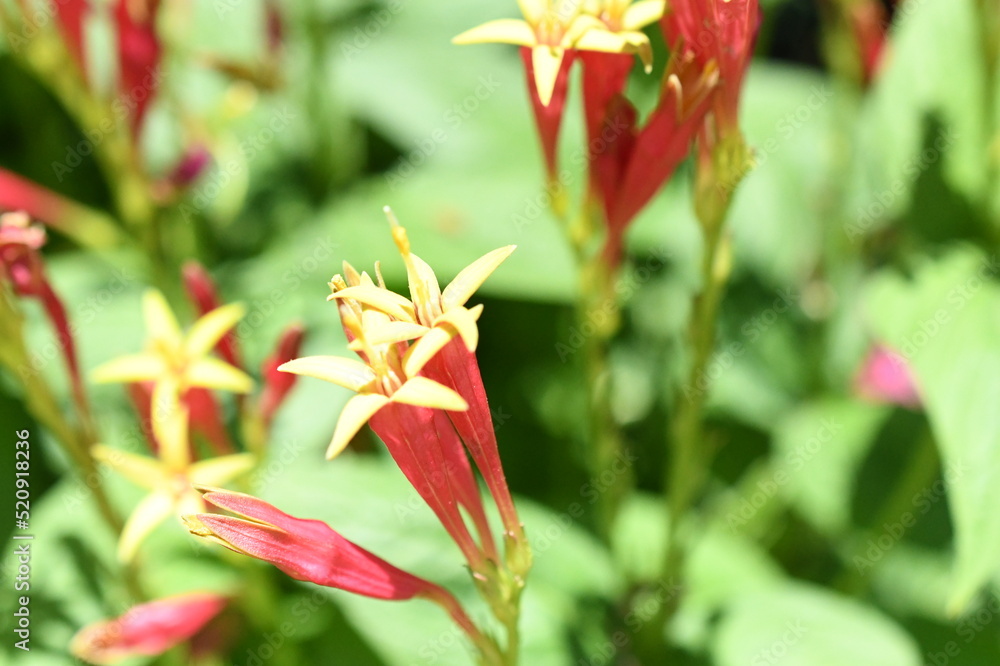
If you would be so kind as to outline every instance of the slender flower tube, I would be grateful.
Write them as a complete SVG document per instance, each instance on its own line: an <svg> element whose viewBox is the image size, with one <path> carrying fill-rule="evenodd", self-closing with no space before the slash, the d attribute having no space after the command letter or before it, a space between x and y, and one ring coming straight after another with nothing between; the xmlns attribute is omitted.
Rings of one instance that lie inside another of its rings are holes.
<svg viewBox="0 0 1000 666"><path fill-rule="evenodd" d="M710 94L716 85L718 73L713 63L701 68L690 56L675 54L668 66L658 104L642 128L637 127L637 111L619 91L627 72L620 61L602 54L588 54L585 64L584 92L590 151L591 183L603 207L607 233L604 255L605 264L613 268L620 264L625 230L669 178L684 159L710 108Z"/></svg>
<svg viewBox="0 0 1000 666"><path fill-rule="evenodd" d="M195 261L189 261L182 267L182 277L185 289L190 300L195 306L199 316L203 316L223 305L218 296L217 287L206 269L199 263ZM230 365L240 369L244 368L238 342L233 330L228 330L217 342L215 349Z"/></svg>
<svg viewBox="0 0 1000 666"><path fill-rule="evenodd" d="M148 108L158 89L162 51L162 45L156 30L156 20L161 0L117 0L114 10L114 18L117 26L119 78L118 84L119 94L131 110L129 123L134 139L139 134Z"/></svg>
<svg viewBox="0 0 1000 666"><path fill-rule="evenodd" d="M222 611L228 602L228 597L213 592L189 592L135 606L120 617L95 623L80 630L72 640L70 648L73 655L91 664L110 664L129 657L142 656L156 656L192 638Z"/></svg>
<svg viewBox="0 0 1000 666"><path fill-rule="evenodd" d="M264 385L258 408L266 428L269 426L279 408L296 383L296 375L279 371L281 365L292 360L298 356L304 336L304 327L298 322L287 327L280 336L274 352L262 363L261 369Z"/></svg>
<svg viewBox="0 0 1000 666"><path fill-rule="evenodd" d="M19 296L37 299L43 307L56 334L68 371L73 398L82 419L89 419L89 407L80 371L75 341L63 302L55 292L45 273L43 260L39 251L46 241L46 233L40 225L31 226L29 217L22 213L9 213L0 216L0 282L7 281Z"/></svg>
<svg viewBox="0 0 1000 666"><path fill-rule="evenodd" d="M240 493L221 491L208 491L204 496L205 502L231 513L237 517L208 513L184 516L184 521L191 533L219 544L231 550L271 563L292 578L377 599L398 601L423 597L441 605L461 628L478 644L484 639L452 594L440 586L398 568L348 540L321 521L294 517L257 498Z"/></svg>

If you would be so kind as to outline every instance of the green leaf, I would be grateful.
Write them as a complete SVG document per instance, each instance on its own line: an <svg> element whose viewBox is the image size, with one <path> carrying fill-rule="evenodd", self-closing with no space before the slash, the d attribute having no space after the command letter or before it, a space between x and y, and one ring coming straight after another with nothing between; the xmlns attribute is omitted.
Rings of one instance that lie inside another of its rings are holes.
<svg viewBox="0 0 1000 666"><path fill-rule="evenodd" d="M869 405L850 400L830 397L803 405L787 416L778 426L774 439L775 479L784 493L809 521L828 535L840 534L851 525L851 502L856 474L889 411L884 407Z"/></svg>
<svg viewBox="0 0 1000 666"><path fill-rule="evenodd" d="M995 571L1000 555L1000 521L996 520L995 508L1000 502L1000 488L995 481L1000 475L1000 377L1000 290L993 278L998 268L995 257L985 258L970 249L954 250L938 260L923 260L911 281L888 271L875 280L867 293L866 309L876 333L904 355L912 367L942 457L951 513L955 529L955 580L949 607L951 613L961 612Z"/></svg>
<svg viewBox="0 0 1000 666"><path fill-rule="evenodd" d="M986 75L982 34L975 0L927 0L901 7L896 14L886 64L864 106L858 122L858 152L851 173L852 196L849 210L858 210L861 231L882 218L897 216L908 208L915 183L922 172L941 159L947 183L973 201L979 200L987 184L985 159L987 94L985 88ZM924 151L924 139L931 115L943 124L942 134L931 138L931 145ZM932 44L950 44L950 49L928 48Z"/></svg>
<svg viewBox="0 0 1000 666"><path fill-rule="evenodd" d="M743 597L725 613L712 646L712 653L716 666L745 666L749 664L768 664L775 666L917 666L922 663L916 643L894 623L875 609L815 587L803 584L791 584Z"/></svg>

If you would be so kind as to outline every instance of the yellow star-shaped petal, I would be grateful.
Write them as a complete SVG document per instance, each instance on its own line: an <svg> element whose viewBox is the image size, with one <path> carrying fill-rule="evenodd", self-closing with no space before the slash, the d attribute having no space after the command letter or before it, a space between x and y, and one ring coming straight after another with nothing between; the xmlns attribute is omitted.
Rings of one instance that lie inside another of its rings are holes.
<svg viewBox="0 0 1000 666"><path fill-rule="evenodd" d="M629 53L639 55L648 74L652 65L652 50L648 38L641 32L642 28L656 21L663 15L665 4L664 0L592 0L583 4L578 0L518 0L524 19L500 19L488 22L464 32L453 39L455 44L496 43L513 44L531 49L532 63L538 95L543 105L550 104L566 51L571 49L613 53Z"/></svg>
<svg viewBox="0 0 1000 666"><path fill-rule="evenodd" d="M94 459L107 465L134 483L150 490L127 519L118 543L118 558L125 563L133 558L139 546L152 531L172 514L177 516L205 510L201 497L194 487L203 485L220 486L250 471L255 463L255 457L250 453L234 454L200 461L178 469L164 461L130 453L102 445L96 445L93 450Z"/></svg>
<svg viewBox="0 0 1000 666"><path fill-rule="evenodd" d="M239 304L225 305L208 312L194 323L185 336L161 293L150 289L144 296L142 306L148 342L146 351L116 358L98 367L92 374L93 381L103 383L151 381L155 383L152 400L152 423L154 435L161 446L161 457L174 467L183 468L189 458L186 433L179 433L180 411L180 398L190 387L202 387L241 393L250 391L254 383L247 374L223 361L208 355L217 343L245 314L245 308Z"/></svg>

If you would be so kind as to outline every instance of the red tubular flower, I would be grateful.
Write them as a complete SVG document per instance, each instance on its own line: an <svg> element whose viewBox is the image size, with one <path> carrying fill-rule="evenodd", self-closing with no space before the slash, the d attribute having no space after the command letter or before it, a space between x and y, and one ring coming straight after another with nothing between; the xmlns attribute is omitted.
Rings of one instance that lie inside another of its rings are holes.
<svg viewBox="0 0 1000 666"><path fill-rule="evenodd" d="M279 366L297 357L300 351L304 335L304 327L297 323L291 325L284 330L273 353L265 360L261 367L261 373L264 383L259 405L259 410L265 426L269 426L275 414L297 381L297 375L278 371Z"/></svg>
<svg viewBox="0 0 1000 666"><path fill-rule="evenodd" d="M199 316L203 316L219 307L221 303L218 297L216 285L204 267L196 261L188 261L182 269L182 276L185 289ZM229 330L218 342L215 349L229 364L237 368L244 368L239 347L234 330Z"/></svg>
<svg viewBox="0 0 1000 666"><path fill-rule="evenodd" d="M235 452L235 448L222 421L220 408L212 392L202 387L192 387L185 392L181 399L187 411L191 433L199 435L209 444L216 455L227 455ZM157 453L160 447L152 428L152 403L155 381L130 382L126 389L138 417L152 453ZM191 459L196 458L191 440L192 448L190 455Z"/></svg>
<svg viewBox="0 0 1000 666"><path fill-rule="evenodd" d="M660 21L667 42L676 54L689 54L700 69L704 69L714 62L719 72L719 88L713 95L714 119L720 134L738 130L738 103L746 71L749 65L761 19L758 0L672 0L668 5L668 11Z"/></svg>
<svg viewBox="0 0 1000 666"><path fill-rule="evenodd" d="M211 390L201 387L190 387L181 398L188 409L190 426L192 434L199 435L209 444L216 455L224 455L234 453L236 449L231 440L222 419L220 406Z"/></svg>
<svg viewBox="0 0 1000 666"><path fill-rule="evenodd" d="M133 137L138 137L147 109L157 90L162 53L162 46L156 31L156 19L161 0L117 0L114 12L118 41L119 91L120 99L131 109L130 122Z"/></svg>
<svg viewBox="0 0 1000 666"><path fill-rule="evenodd" d="M420 597L432 600L444 607L458 624L471 635L478 635L478 631L454 597L442 587L400 569L346 539L321 521L293 517L257 498L245 494L223 491L209 491L204 496L204 501L239 517L210 514L184 516L185 523L194 536L206 538L234 551L271 563L293 578L382 600L408 600Z"/></svg>
<svg viewBox="0 0 1000 666"><path fill-rule="evenodd" d="M462 444L447 416L439 410L400 403L389 403L370 418L369 422L372 429L385 443L395 462L417 492L433 511L465 556L473 570L480 570L483 565L483 557L464 522L460 507L464 507L473 519L479 533L488 558L497 562L498 554L490 532L477 485Z"/></svg>
<svg viewBox="0 0 1000 666"><path fill-rule="evenodd" d="M43 307L54 329L67 366L73 398L83 414L88 412L85 391L80 372L73 330L69 323L64 305L53 289L45 274L43 261L39 251L46 239L44 229L40 226L31 226L29 217L22 213L8 213L0 217L0 280L8 281L19 296L37 299Z"/></svg>
<svg viewBox="0 0 1000 666"><path fill-rule="evenodd" d="M423 375L455 390L470 405L467 411L452 411L447 414L473 459L494 499L508 537L524 542L523 528L518 515L504 474L486 393L474 351L468 350L461 339L454 339L423 367Z"/></svg>
<svg viewBox="0 0 1000 666"><path fill-rule="evenodd" d="M67 49L85 77L87 72L85 56L84 31L84 21L90 8L88 0L57 0L54 4Z"/></svg>
<svg viewBox="0 0 1000 666"><path fill-rule="evenodd" d="M575 52L571 51L563 58L556 78L551 100L547 106L540 98L532 60L532 49L523 46L520 50L526 73L529 95L537 128L542 146L547 173L550 180L556 180L558 173L558 157L557 153L559 132L563 116L568 88L569 73L573 63ZM632 56L623 56L631 62Z"/></svg>
<svg viewBox="0 0 1000 666"><path fill-rule="evenodd" d="M191 592L154 601L136 606L118 618L102 621L86 627L76 634L71 643L71 652L80 659L96 664L109 664L132 656L156 656L192 638L223 610L228 602L227 597L212 592Z"/></svg>
<svg viewBox="0 0 1000 666"><path fill-rule="evenodd" d="M646 206L685 158L709 108L709 94L715 86L716 71L711 63L702 68L690 56L674 57L669 64L659 102L642 129L636 126L637 111L622 94L628 74L627 62L616 55L586 54L584 58L584 99L589 139L591 186L603 207L607 230L604 258L609 267L620 264L625 230L638 213Z"/></svg>

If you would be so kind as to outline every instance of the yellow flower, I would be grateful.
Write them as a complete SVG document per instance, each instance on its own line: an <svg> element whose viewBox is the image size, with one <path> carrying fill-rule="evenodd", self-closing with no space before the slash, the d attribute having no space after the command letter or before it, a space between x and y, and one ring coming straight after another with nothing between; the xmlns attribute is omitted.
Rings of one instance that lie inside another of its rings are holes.
<svg viewBox="0 0 1000 666"><path fill-rule="evenodd" d="M146 351L120 357L98 367L92 374L92 379L98 383L151 381L155 383L152 398L152 425L154 434L160 446L160 458L173 469L185 469L190 461L187 433L186 415L180 404L180 398L190 387L202 387L244 393L252 389L253 381L246 373L209 354L219 340L243 317L245 310L241 304L232 304L216 308L196 321L184 336L175 317L161 293L150 289L143 297L143 311L148 341Z"/></svg>
<svg viewBox="0 0 1000 666"><path fill-rule="evenodd" d="M530 48L538 93L542 104L546 106L550 103L565 52L570 49L601 52L638 54L648 73L652 64L652 50L648 38L641 32L642 28L661 18L665 8L665 0L531 0L518 0L524 19L498 19L469 30L452 39L455 44L467 44L495 42L513 44Z"/></svg>
<svg viewBox="0 0 1000 666"><path fill-rule="evenodd" d="M468 408L467 402L452 389L418 374L428 361L455 337L461 337L467 348L474 351L478 341L477 321L482 311L482 305L469 309L464 305L482 283L513 251L516 246L508 246L489 253L461 271L443 292L430 265L411 253L405 230L385 208L393 227L393 236L406 264L412 301L387 289L376 264L377 285L367 273L360 273L345 261L343 275L334 276L330 283L332 293L327 299L337 301L343 326L351 339L349 348L361 355L362 361L333 356L318 356L296 359L282 365L279 370L321 379L348 388L358 394L348 401L338 421L327 455L329 459L339 454L363 425L386 404L393 402L461 412Z"/></svg>
<svg viewBox="0 0 1000 666"><path fill-rule="evenodd" d="M162 460L133 454L102 445L97 445L92 449L95 459L106 464L136 484L151 490L133 510L122 531L118 546L118 556L121 561L130 561L141 543L155 528L172 514L179 516L207 510L195 486L220 486L251 470L255 463L255 457L248 453L228 455L196 462L180 467L174 467ZM186 411L182 407L180 420L186 428Z"/></svg>

